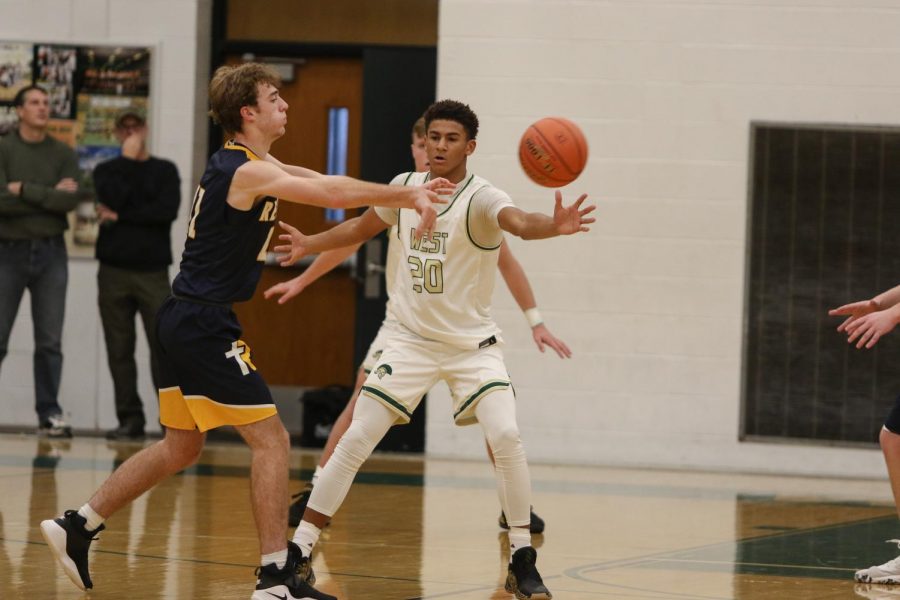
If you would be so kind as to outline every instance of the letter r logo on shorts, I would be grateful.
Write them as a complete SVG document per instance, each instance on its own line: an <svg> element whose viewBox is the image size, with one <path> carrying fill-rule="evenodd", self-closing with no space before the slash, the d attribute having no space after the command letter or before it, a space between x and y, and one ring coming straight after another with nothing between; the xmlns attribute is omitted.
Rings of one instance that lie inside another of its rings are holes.
<svg viewBox="0 0 900 600"><path fill-rule="evenodd" d="M240 368L243 375L248 375L251 369L255 371L257 369L251 360L249 346L241 340L239 340L232 343L231 350L225 353L225 358L234 358Z"/></svg>

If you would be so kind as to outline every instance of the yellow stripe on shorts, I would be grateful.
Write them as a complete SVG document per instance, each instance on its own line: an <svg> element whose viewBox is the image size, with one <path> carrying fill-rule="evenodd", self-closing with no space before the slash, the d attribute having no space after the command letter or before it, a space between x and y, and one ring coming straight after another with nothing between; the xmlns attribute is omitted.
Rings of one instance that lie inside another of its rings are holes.
<svg viewBox="0 0 900 600"><path fill-rule="evenodd" d="M164 426L170 428L184 430L195 430L196 424L187 406L181 391L180 387L172 387L159 390L159 403L160 423Z"/></svg>
<svg viewBox="0 0 900 600"><path fill-rule="evenodd" d="M266 404L245 406L241 405L230 405L217 402L207 397L198 395L187 395L185 399L187 407L200 431L204 432L214 428L226 425L238 426L255 423L278 413L274 404Z"/></svg>

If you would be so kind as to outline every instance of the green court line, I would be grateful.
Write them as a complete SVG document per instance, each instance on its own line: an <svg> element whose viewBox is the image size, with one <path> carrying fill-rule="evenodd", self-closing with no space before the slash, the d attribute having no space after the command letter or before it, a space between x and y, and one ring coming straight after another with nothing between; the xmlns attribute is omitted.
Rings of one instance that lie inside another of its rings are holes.
<svg viewBox="0 0 900 600"><path fill-rule="evenodd" d="M621 568L683 570L711 572L725 572L742 575L760 575L852 581L852 574L855 570L884 562L900 553L896 547L884 543L885 538L900 538L900 523L895 515L892 515L782 532L701 546L694 548L662 552L577 567L566 570L565 575L587 582L601 583L587 574Z"/></svg>

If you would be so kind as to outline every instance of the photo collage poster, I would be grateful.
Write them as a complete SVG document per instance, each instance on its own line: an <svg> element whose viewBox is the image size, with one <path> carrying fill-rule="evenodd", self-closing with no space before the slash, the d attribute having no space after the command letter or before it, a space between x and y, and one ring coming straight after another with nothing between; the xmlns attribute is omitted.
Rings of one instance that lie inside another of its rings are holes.
<svg viewBox="0 0 900 600"><path fill-rule="evenodd" d="M145 47L89 46L70 44L54 44L0 41L0 136L6 135L17 127L17 115L12 101L23 87L36 84L48 91L50 106L49 134L74 148L79 158L79 165L83 172L82 185L91 186L91 173L98 163L120 156L120 146L114 135L115 118L126 109L147 116L149 109L151 50ZM70 228L66 236L70 256L93 257L97 226L93 200L81 204L70 215Z"/></svg>

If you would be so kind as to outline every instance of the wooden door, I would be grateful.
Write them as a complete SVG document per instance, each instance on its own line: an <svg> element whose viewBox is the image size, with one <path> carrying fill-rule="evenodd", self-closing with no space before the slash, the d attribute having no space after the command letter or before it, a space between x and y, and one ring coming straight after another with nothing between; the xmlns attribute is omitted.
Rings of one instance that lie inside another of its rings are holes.
<svg viewBox="0 0 900 600"><path fill-rule="evenodd" d="M347 269L338 268L283 306L263 298L263 292L270 286L298 275L302 271L267 265L253 299L234 307L244 329L244 339L252 348L255 366L270 385L322 386L334 383L352 385L354 378L353 349L355 317L355 282ZM325 173L327 164L329 108L346 107L349 113L349 131L347 149L347 175L359 177L362 99L362 60L354 58L312 58L295 67L295 80L281 87L281 95L288 104L288 121L286 134L272 146L272 154L284 163L299 165ZM332 226L325 218L325 209L281 201L278 210L278 218L306 232L315 233ZM273 236L270 251L277 243L278 229Z"/></svg>

